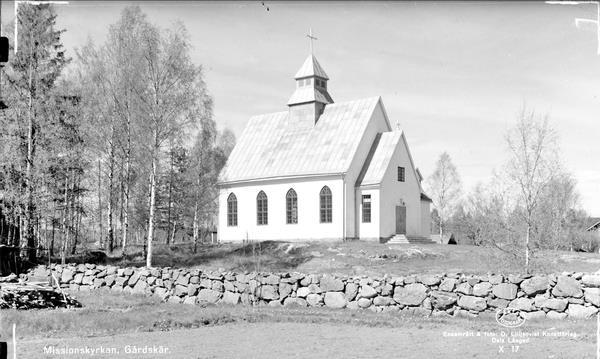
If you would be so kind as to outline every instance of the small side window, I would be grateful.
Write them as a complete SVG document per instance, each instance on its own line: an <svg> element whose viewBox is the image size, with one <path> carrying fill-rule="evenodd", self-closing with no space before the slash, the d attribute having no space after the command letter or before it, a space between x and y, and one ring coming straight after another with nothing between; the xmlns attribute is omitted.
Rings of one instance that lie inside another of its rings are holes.
<svg viewBox="0 0 600 359"><path fill-rule="evenodd" d="M401 182L405 182L405 168L403 167L398 167L398 181Z"/></svg>

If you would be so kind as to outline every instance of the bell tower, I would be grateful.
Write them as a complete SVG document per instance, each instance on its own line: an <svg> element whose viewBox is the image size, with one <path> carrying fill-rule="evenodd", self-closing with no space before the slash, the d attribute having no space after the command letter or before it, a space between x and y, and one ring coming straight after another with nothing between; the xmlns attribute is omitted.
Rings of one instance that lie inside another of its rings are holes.
<svg viewBox="0 0 600 359"><path fill-rule="evenodd" d="M288 102L291 120L306 123L306 125L314 126L323 112L327 104L334 103L327 90L327 83L329 79L327 75L312 52L312 41L316 39L312 34L312 29L307 36L310 38L311 48L311 52L303 64L294 77L296 81L296 88Z"/></svg>

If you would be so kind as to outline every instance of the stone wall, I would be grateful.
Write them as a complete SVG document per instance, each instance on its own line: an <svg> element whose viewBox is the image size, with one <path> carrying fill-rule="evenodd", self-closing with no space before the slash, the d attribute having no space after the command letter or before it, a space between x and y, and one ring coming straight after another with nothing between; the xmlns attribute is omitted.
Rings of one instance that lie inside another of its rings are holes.
<svg viewBox="0 0 600 359"><path fill-rule="evenodd" d="M155 295L167 302L192 304L201 303L212 303L283 306L326 306L331 308L364 309L375 311L401 311L434 316L465 316L494 315L499 308L511 307L521 311L521 315L527 319L548 317L552 319L575 318L589 318L597 313L600 306L600 274L568 273L530 276L522 275L466 275L458 273L449 273L438 275L410 275L398 277L385 276L380 278L360 276L348 277L294 273L258 273L204 272L197 269L149 268L125 268L88 264L63 266L53 264L51 269L59 279L62 287L74 290L99 290ZM41 266L34 271L49 274L49 268Z"/></svg>

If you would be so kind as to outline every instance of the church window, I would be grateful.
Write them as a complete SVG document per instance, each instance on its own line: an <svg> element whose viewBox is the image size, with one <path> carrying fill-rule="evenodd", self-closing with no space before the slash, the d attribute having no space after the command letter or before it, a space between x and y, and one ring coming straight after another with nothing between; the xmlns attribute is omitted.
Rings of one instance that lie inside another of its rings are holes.
<svg viewBox="0 0 600 359"><path fill-rule="evenodd" d="M237 226L238 222L237 205L237 199L234 193L232 193L228 196L227 201L227 222L228 226Z"/></svg>
<svg viewBox="0 0 600 359"><path fill-rule="evenodd" d="M266 194L262 191L260 191L257 196L257 224L260 225L267 225L268 223L268 202Z"/></svg>
<svg viewBox="0 0 600 359"><path fill-rule="evenodd" d="M304 80L302 79L298 81L299 87L300 87L304 86Z"/></svg>
<svg viewBox="0 0 600 359"><path fill-rule="evenodd" d="M398 181L403 182L405 182L405 168L403 167L398 167Z"/></svg>
<svg viewBox="0 0 600 359"><path fill-rule="evenodd" d="M298 224L298 214L297 199L297 195L294 189L290 189L286 195L286 224Z"/></svg>
<svg viewBox="0 0 600 359"><path fill-rule="evenodd" d="M310 85L312 83L311 80L312 80L311 78L307 78L306 80L305 78L305 83L306 85Z"/></svg>
<svg viewBox="0 0 600 359"><path fill-rule="evenodd" d="M365 223L371 223L371 195L362 195L362 222Z"/></svg>
<svg viewBox="0 0 600 359"><path fill-rule="evenodd" d="M330 188L324 185L320 192L320 223L332 223L332 194Z"/></svg>

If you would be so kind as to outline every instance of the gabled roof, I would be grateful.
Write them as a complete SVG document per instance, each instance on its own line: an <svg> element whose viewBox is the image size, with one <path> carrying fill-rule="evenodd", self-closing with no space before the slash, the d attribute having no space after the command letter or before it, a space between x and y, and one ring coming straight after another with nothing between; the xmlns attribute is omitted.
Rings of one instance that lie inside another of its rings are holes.
<svg viewBox="0 0 600 359"><path fill-rule="evenodd" d="M312 86L306 86L297 88L288 101L287 105L292 105L312 102L316 101L321 103L328 104L333 103L333 101L329 94L325 91L323 92L319 90Z"/></svg>
<svg viewBox="0 0 600 359"><path fill-rule="evenodd" d="M422 191L420 197L421 201L433 202L433 200L423 192Z"/></svg>
<svg viewBox="0 0 600 359"><path fill-rule="evenodd" d="M252 117L247 124L220 175L219 183L226 183L258 179L300 176L341 174L347 172L375 109L380 103L380 97L375 97L353 101L327 105L316 125L309 127L304 126L296 119L289 121L289 111L268 114Z"/></svg>
<svg viewBox="0 0 600 359"><path fill-rule="evenodd" d="M596 229L600 229L600 217L590 217L586 225L586 231L591 231Z"/></svg>
<svg viewBox="0 0 600 359"><path fill-rule="evenodd" d="M296 74L294 79L298 79L308 77L317 76L324 79L329 80L327 75L317 60L314 55L310 54Z"/></svg>
<svg viewBox="0 0 600 359"><path fill-rule="evenodd" d="M382 183L381 182L392 158L394 152L401 138L402 132L400 131L393 131L379 134L374 144L376 147L374 152L368 156L366 166L366 171L362 177L359 175L357 182L357 184L362 186Z"/></svg>

